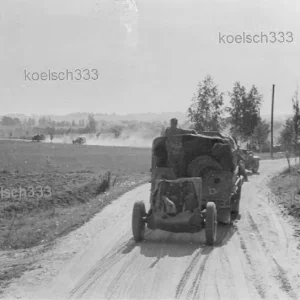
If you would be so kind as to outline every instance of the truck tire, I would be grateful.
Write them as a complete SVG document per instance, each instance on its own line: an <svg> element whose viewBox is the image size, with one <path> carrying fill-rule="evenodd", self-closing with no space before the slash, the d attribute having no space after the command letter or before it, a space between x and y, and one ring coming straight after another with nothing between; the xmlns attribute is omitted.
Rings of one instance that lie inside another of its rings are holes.
<svg viewBox="0 0 300 300"><path fill-rule="evenodd" d="M222 166L218 163L218 161L213 158L209 156L199 156L192 160L191 162L188 166L187 173L188 177L203 177L204 174L209 170L223 170Z"/></svg>
<svg viewBox="0 0 300 300"><path fill-rule="evenodd" d="M217 214L216 207L215 203L211 202L208 202L206 208L205 230L206 242L206 244L210 246L214 245L216 241L217 225Z"/></svg>
<svg viewBox="0 0 300 300"><path fill-rule="evenodd" d="M134 203L134 204L132 216L132 230L133 236L135 241L138 242L142 241L144 239L145 229L145 223L143 219L146 215L145 205L143 201L138 201Z"/></svg>

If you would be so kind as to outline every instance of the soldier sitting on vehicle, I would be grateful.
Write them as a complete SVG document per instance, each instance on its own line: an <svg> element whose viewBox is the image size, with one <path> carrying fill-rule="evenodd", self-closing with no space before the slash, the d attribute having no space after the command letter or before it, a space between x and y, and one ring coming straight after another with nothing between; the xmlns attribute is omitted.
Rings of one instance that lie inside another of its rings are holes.
<svg viewBox="0 0 300 300"><path fill-rule="evenodd" d="M168 159L167 162L167 166L173 168L174 172L177 177L181 177L184 176L186 167L185 165L184 156L184 152L182 146L182 141L180 136L177 135L184 134L196 134L196 130L185 130L177 127L178 121L175 117L170 120L170 127L168 127L165 131L164 135L167 136L166 145L167 155Z"/></svg>
<svg viewBox="0 0 300 300"><path fill-rule="evenodd" d="M172 118L170 121L170 127L166 128L165 133L164 135L168 136L172 135L183 134L196 134L198 133L194 130L185 130L177 127L178 123L178 120L176 118Z"/></svg>

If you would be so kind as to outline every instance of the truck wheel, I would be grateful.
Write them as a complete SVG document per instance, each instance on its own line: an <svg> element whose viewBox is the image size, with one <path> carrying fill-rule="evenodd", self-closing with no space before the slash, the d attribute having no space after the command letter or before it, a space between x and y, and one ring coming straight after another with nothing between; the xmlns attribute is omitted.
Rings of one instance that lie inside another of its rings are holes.
<svg viewBox="0 0 300 300"><path fill-rule="evenodd" d="M253 173L257 173L259 168L259 163L258 161L255 167L253 167L252 171Z"/></svg>
<svg viewBox="0 0 300 300"><path fill-rule="evenodd" d="M217 215L215 203L211 202L208 202L206 208L206 213L205 230L206 240L206 244L210 246L214 245L216 240L217 226Z"/></svg>
<svg viewBox="0 0 300 300"><path fill-rule="evenodd" d="M137 242L141 241L144 239L145 227L145 223L143 219L146 215L145 205L143 201L138 201L134 203L132 218L132 231L134 239Z"/></svg>

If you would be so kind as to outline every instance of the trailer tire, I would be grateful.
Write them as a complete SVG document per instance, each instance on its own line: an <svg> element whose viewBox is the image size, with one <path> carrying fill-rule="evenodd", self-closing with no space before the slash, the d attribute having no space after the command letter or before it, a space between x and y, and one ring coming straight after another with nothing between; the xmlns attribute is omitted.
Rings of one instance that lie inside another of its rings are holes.
<svg viewBox="0 0 300 300"><path fill-rule="evenodd" d="M214 245L216 241L217 225L217 214L216 207L215 203L211 202L208 202L206 208L205 230L206 242L207 245L212 246Z"/></svg>
<svg viewBox="0 0 300 300"><path fill-rule="evenodd" d="M132 230L133 236L135 241L138 242L142 241L144 239L145 229L145 222L143 218L146 216L146 212L145 205L143 201L138 201L134 203L134 204L132 216Z"/></svg>

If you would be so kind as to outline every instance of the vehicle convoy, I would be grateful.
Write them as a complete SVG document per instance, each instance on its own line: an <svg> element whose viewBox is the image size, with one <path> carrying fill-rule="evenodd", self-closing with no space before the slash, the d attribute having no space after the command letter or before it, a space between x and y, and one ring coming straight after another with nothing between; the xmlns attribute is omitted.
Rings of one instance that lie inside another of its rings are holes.
<svg viewBox="0 0 300 300"><path fill-rule="evenodd" d="M32 142L36 141L39 142L45 140L45 135L43 134L38 134L32 137Z"/></svg>
<svg viewBox="0 0 300 300"><path fill-rule="evenodd" d="M246 149L239 149L241 155L246 159L239 162L243 164L245 169L250 170L254 173L257 173L259 169L259 167L260 157L258 156L253 155L253 152Z"/></svg>
<svg viewBox="0 0 300 300"><path fill-rule="evenodd" d="M72 141L74 145L75 144L85 144L86 143L86 139L83 137L77 137L76 139Z"/></svg>
<svg viewBox="0 0 300 300"><path fill-rule="evenodd" d="M234 139L218 132L203 132L198 134L182 134L158 137L153 140L152 149L150 208L146 213L144 201L138 201L134 203L132 218L132 232L136 242L144 240L145 226L153 230L158 229L177 233L181 232L192 233L205 229L206 243L210 245L215 245L217 230L217 223L231 224L238 214L243 180L236 158L237 145Z"/></svg>

